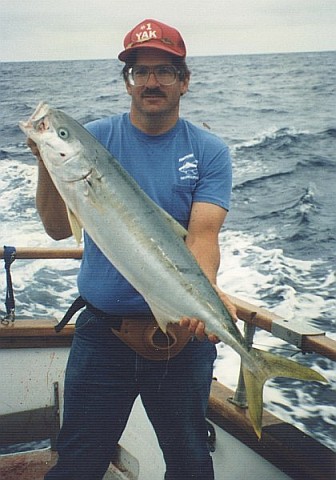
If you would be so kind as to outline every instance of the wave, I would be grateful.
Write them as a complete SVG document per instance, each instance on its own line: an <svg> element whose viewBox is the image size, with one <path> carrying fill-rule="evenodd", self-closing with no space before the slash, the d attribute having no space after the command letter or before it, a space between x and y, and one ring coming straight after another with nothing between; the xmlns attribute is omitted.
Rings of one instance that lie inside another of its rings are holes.
<svg viewBox="0 0 336 480"><path fill-rule="evenodd" d="M20 222L24 225L26 221L36 220L37 216L35 205L36 175L36 168L31 165L15 160L7 159L1 161L0 196L0 222L2 226L0 234L4 235L4 231L7 224L11 221Z"/></svg>
<svg viewBox="0 0 336 480"><path fill-rule="evenodd" d="M0 160L8 159L9 155L8 151L4 150L5 149L0 149Z"/></svg>
<svg viewBox="0 0 336 480"><path fill-rule="evenodd" d="M279 205L279 208L275 209L277 214L284 213L285 211L287 219L291 221L292 228L299 227L303 227L307 226L310 222L310 215L316 212L320 207L318 200L317 202L316 190L313 184L309 184L302 193L298 192L297 196L292 198L292 200ZM270 212L271 215L275 213L274 212ZM265 219L267 216L265 214Z"/></svg>
<svg viewBox="0 0 336 480"><path fill-rule="evenodd" d="M336 287L335 276L331 275L328 281L321 282L321 276L325 263L321 260L302 260L288 256L282 249L269 247L270 240L272 240L271 232L248 234L240 231L226 230L220 234L220 242L222 257L218 280L221 287L233 295L239 296L265 307L280 315L290 319L322 318L324 310L330 307L333 311L336 301L330 299L330 290ZM328 323L322 326L327 330L336 328L336 320L333 320L334 326Z"/></svg>
<svg viewBox="0 0 336 480"><path fill-rule="evenodd" d="M274 173L270 172L269 174L258 174L254 177L240 180L239 183L235 183L233 187L233 191L238 190L239 190L243 187L252 187L256 185L257 183L265 181L265 180L269 180L279 178L290 174L294 171L292 170L288 170L290 171Z"/></svg>
<svg viewBox="0 0 336 480"><path fill-rule="evenodd" d="M336 128L327 128L321 131L313 132L306 130L289 127L278 128L274 126L266 130L247 140L241 141L234 141L230 148L233 154L237 156L242 152L246 155L246 151L252 150L259 151L263 149L268 149L276 151L285 148L294 147L298 144L302 144L306 149L311 143L312 149L316 142L330 141L330 137L335 139L336 135ZM319 151L318 150L315 145L315 151Z"/></svg>
<svg viewBox="0 0 336 480"><path fill-rule="evenodd" d="M310 153L312 154L307 154L305 158L300 159L298 163L298 166L305 167L311 171L313 171L310 169L317 169L330 168L334 169L335 165L336 158L332 157L328 155L324 155L316 153Z"/></svg>
<svg viewBox="0 0 336 480"><path fill-rule="evenodd" d="M336 128L330 128L328 129L327 129L323 132L321 133L324 134L331 137L336 137Z"/></svg>
<svg viewBox="0 0 336 480"><path fill-rule="evenodd" d="M256 149L269 148L280 149L287 146L292 143L297 141L304 136L310 135L310 131L300 130L293 127L285 127L279 129L275 127L272 127L259 134L251 139L235 144L232 147L233 152L244 151L250 149Z"/></svg>
<svg viewBox="0 0 336 480"><path fill-rule="evenodd" d="M316 198L316 192L312 184L307 187L305 192L300 196L297 203L294 207L296 207L296 215L299 220L298 225L301 226L306 226L310 221L310 214L314 212L319 208L319 204Z"/></svg>
<svg viewBox="0 0 336 480"><path fill-rule="evenodd" d="M218 279L218 284L225 292L243 299L258 306L263 307L286 319L307 322L323 331L336 335L336 324L334 313L336 306L335 296L330 293L336 289L335 272L330 272L327 278L321 279L325 266L322 261L307 261L289 257L282 249L269 247L267 234L252 235L236 231L226 230L221 233L220 241L222 258ZM336 384L336 376L333 361L305 355L300 357L299 361L322 372L330 380L330 388L314 388L309 384L293 381L272 380L266 384L264 399L267 408L285 421L294 424L330 447L335 449L335 443L330 426L336 414L331 412L334 401L333 389ZM227 345L218 344L218 359L215 365L215 374L218 379L235 389L239 368L239 360ZM287 356L298 352L294 347L264 331L257 330L254 340L255 346L273 351L278 354ZM242 329L242 323L238 322L238 326ZM297 397L304 394L304 398ZM330 407L330 411L323 410ZM321 418L321 411L325 412Z"/></svg>

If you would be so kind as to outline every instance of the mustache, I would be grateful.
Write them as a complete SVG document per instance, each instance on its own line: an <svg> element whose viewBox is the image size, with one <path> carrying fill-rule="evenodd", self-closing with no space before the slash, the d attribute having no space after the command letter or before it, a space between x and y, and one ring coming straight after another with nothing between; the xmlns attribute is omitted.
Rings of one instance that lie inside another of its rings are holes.
<svg viewBox="0 0 336 480"><path fill-rule="evenodd" d="M165 97L164 91L163 93L159 88L152 88L154 89L145 88L147 89L143 91L142 96L143 97L156 95L155 96Z"/></svg>

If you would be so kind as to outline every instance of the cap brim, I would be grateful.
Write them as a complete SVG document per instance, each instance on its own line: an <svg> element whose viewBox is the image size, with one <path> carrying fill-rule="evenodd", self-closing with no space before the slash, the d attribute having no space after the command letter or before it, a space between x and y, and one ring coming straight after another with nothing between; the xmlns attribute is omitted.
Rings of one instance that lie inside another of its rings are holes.
<svg viewBox="0 0 336 480"><path fill-rule="evenodd" d="M174 49L169 46L162 43L154 43L153 41L149 43L145 42L141 43L133 46L124 50L118 55L118 59L124 62L126 62L128 57L134 52L141 49L142 48L154 49L155 50L163 51L177 57L184 58L186 54L181 54L177 53Z"/></svg>

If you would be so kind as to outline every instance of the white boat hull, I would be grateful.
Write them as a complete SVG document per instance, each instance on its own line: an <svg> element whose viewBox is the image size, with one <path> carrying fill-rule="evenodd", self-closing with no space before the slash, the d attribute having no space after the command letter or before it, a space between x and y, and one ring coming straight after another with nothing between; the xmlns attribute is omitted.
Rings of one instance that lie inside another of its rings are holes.
<svg viewBox="0 0 336 480"><path fill-rule="evenodd" d="M39 409L54 405L54 383L58 384L60 410L62 411L63 385L64 372L69 350L66 346L58 348L32 348L0 349L1 379L1 384L6 387L0 390L0 416ZM259 455L219 427L215 425L216 435L216 449L213 455L216 479L220 480L226 478L229 471L232 479L248 478L252 480L272 479L277 480L286 480L290 478ZM140 463L138 480L156 480L164 477L165 468L163 458L152 427L144 411L141 401L137 399L127 426L119 445ZM8 460L8 456L0 456L0 470ZM106 476L106 480L110 478L118 478L111 470ZM43 456L44 462L48 453L44 451ZM0 475L3 480L11 478ZM11 455L12 463L15 458Z"/></svg>
<svg viewBox="0 0 336 480"><path fill-rule="evenodd" d="M7 325L0 323L0 453L0 480L42 480L44 475L56 461L55 444L62 417L64 372L74 329L72 325L67 325L59 334L54 333L54 320L21 319ZM234 393L217 382L213 382L208 411L208 417L215 429L216 443L213 455L216 480L233 479L279 480L291 478L297 480L335 480L336 456L334 452L290 425L264 411L262 439L258 441L253 431L247 411L233 405L226 400ZM103 480L158 480L164 476L164 462L153 430L138 398L135 405L125 431L121 439L117 454ZM300 347L303 351L314 352L336 361L336 342L322 332L306 328L297 333L297 325L272 313L230 295L231 301L235 304L239 318L267 331L274 332L281 338ZM82 249L17 248L15 258L82 258ZM50 438L51 447L38 451L9 454L9 445L23 443ZM5 254L0 247L0 259Z"/></svg>

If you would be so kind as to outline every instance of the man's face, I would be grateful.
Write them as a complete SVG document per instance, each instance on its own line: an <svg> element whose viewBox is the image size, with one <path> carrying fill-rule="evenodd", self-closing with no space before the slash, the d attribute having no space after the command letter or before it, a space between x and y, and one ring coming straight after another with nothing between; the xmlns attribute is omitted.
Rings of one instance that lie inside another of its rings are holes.
<svg viewBox="0 0 336 480"><path fill-rule="evenodd" d="M132 96L132 102L131 111L139 115L154 116L174 113L178 114L180 95L187 92L189 80L187 79L181 81L178 76L173 84L168 86L160 84L155 75L151 73L148 78L147 82L142 86L131 85L129 81L126 82L127 92ZM172 65L172 60L171 55L161 51L148 48L144 48L138 51L136 63L133 67L142 66L151 67L162 65Z"/></svg>

